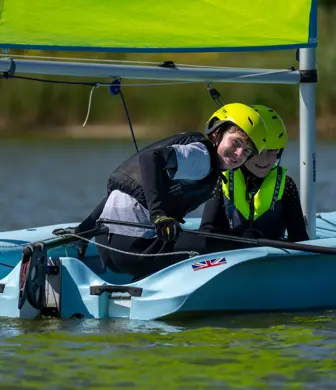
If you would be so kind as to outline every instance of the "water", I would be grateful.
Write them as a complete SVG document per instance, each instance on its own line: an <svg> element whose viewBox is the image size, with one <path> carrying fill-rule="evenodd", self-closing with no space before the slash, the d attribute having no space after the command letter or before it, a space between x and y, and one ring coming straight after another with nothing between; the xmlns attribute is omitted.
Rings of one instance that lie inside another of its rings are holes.
<svg viewBox="0 0 336 390"><path fill-rule="evenodd" d="M147 389L270 389L334 389L336 381L334 366L336 356L335 341L336 318L332 312L315 314L299 314L229 315L175 324L119 320L82 321L76 320L4 321L1 329L0 378L3 389L70 389L80 387L95 389L126 388Z"/></svg>
<svg viewBox="0 0 336 390"><path fill-rule="evenodd" d="M2 187L0 194L0 206L1 210L0 231L59 223L80 221L87 216L106 193L107 178L116 166L134 152L134 144L112 140L106 141L68 141L54 140L49 142L39 140L23 141L2 140L0 144L0 180ZM336 164L335 143L319 143L317 150L317 208L318 212L335 210L336 178L334 174ZM299 151L297 142L290 142L286 150L282 161L288 168L289 173L299 186ZM139 146L145 146L146 142L142 142Z"/></svg>
<svg viewBox="0 0 336 390"><path fill-rule="evenodd" d="M217 388L250 389L331 389L336 388L336 373L333 368L336 356L336 314L332 311L314 313L277 313L226 315L162 322L158 321L92 320L67 320L45 319L37 321L1 320L0 335L0 384L7 389L71 389L77 387L86 387L92 389L127 388L146 389L212 389ZM0 231L82 220L105 194L107 178L112 170L133 151L133 145L114 141L14 141L2 140L0 146L0 178L2 185L0 196L1 217ZM320 143L317 152L317 211L335 211L336 181L334 170L336 157L333 143ZM299 155L297 143L292 142L287 149L282 160L291 175L298 184Z"/></svg>

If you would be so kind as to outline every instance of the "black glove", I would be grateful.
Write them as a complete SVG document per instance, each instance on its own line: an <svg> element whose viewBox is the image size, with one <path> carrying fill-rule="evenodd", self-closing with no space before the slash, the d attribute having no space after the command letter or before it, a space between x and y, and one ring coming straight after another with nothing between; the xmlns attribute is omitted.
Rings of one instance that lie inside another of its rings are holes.
<svg viewBox="0 0 336 390"><path fill-rule="evenodd" d="M165 242L170 241L175 241L179 235L181 231L181 227L179 222L175 219L174 218L163 215L154 218L154 222L158 239L165 241Z"/></svg>
<svg viewBox="0 0 336 390"><path fill-rule="evenodd" d="M76 227L68 227L66 228L62 228L54 229L52 232L52 234L60 236L64 235L68 235L77 234L78 232Z"/></svg>

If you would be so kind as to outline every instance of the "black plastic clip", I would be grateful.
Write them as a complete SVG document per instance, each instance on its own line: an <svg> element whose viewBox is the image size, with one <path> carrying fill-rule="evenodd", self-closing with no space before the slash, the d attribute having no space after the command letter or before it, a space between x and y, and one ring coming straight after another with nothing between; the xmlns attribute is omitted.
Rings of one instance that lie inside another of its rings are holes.
<svg viewBox="0 0 336 390"><path fill-rule="evenodd" d="M111 84L108 89L111 95L114 96L120 94L121 90L120 83L121 85L121 80L119 79L115 79Z"/></svg>
<svg viewBox="0 0 336 390"><path fill-rule="evenodd" d="M206 86L206 87L209 92L211 97L215 102L218 106L219 107L221 107L225 105L225 103L220 93L214 88L213 88L211 84L207 83Z"/></svg>
<svg viewBox="0 0 336 390"><path fill-rule="evenodd" d="M174 62L172 61L166 61L159 65L161 67L168 68L172 68L176 69L176 66Z"/></svg>

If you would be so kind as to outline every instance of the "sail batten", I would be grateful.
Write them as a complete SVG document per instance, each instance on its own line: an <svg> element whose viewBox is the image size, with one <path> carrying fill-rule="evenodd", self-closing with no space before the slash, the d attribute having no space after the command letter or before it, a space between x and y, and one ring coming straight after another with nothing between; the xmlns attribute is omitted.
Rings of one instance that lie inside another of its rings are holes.
<svg viewBox="0 0 336 390"><path fill-rule="evenodd" d="M264 0L196 0L185 2L178 0L134 0L130 1L110 0L32 0L23 2L22 0L0 0L0 48L11 48L84 51L138 52L217 52L228 51L284 49L316 47L316 0L279 0L272 2Z"/></svg>

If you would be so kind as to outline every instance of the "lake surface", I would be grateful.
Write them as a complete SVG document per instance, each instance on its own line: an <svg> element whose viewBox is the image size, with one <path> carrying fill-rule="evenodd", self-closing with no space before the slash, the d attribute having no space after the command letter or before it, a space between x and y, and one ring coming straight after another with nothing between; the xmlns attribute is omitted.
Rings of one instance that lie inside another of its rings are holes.
<svg viewBox="0 0 336 390"><path fill-rule="evenodd" d="M125 388L140 389L210 389L218 388L247 389L336 389L336 316L334 310L314 313L275 313L211 316L178 321L72 320L46 319L31 321L1 319L0 336L0 384L3 389L69 389L80 387L95 389ZM2 140L0 144L0 176L2 187L0 194L0 230L18 229L67 222L81 221L105 194L108 176L118 164L134 151L132 143L112 141L40 141ZM335 143L319 143L317 153L317 211L332 211L336 209ZM299 150L297 142L291 142L284 153L283 162L298 185Z"/></svg>
<svg viewBox="0 0 336 390"><path fill-rule="evenodd" d="M135 151L134 146L131 142L123 142L112 140L94 140L86 141L72 140L68 141L58 140L47 141L35 140L27 141L13 140L1 140L0 145L0 180L2 187L0 194L0 206L1 212L0 231L16 229L60 223L80 221L88 215L106 193L106 186L109 175L118 165ZM336 143L325 142L318 144L317 153L317 212L336 210ZM299 187L299 148L297 142L290 142L283 156L282 162L288 168L288 172L294 179ZM139 146L145 146L144 142Z"/></svg>

